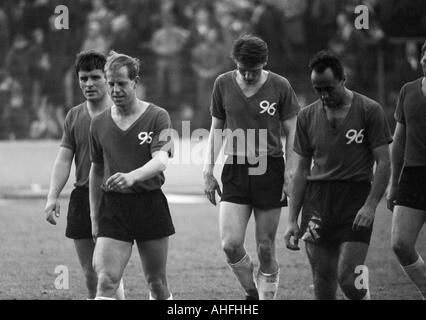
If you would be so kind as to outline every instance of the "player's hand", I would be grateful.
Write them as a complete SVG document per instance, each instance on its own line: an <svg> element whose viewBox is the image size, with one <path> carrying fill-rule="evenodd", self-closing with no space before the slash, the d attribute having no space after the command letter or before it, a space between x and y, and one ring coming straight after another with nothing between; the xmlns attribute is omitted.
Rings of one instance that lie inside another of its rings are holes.
<svg viewBox="0 0 426 320"><path fill-rule="evenodd" d="M45 210L44 210L46 214L46 220L50 223L54 225L56 225L56 223L55 216L57 219L60 215L60 204L57 198L50 198L52 199L48 199L46 205Z"/></svg>
<svg viewBox="0 0 426 320"><path fill-rule="evenodd" d="M387 207L389 210L393 212L394 207L396 198L397 190L397 188L395 187L390 186L387 193Z"/></svg>
<svg viewBox="0 0 426 320"><path fill-rule="evenodd" d="M204 177L204 192L209 200L213 205L216 205L216 201L215 192L217 191L218 194L221 198L222 194L219 185L213 174L205 174Z"/></svg>
<svg viewBox="0 0 426 320"><path fill-rule="evenodd" d="M370 206L366 205L364 205L358 212L354 220L353 225L352 227L353 231L357 231L361 228L369 228L372 224L374 220L375 213L375 209Z"/></svg>
<svg viewBox="0 0 426 320"><path fill-rule="evenodd" d="M291 250L300 250L300 248L298 245L300 230L298 225L297 222L293 222L295 223L290 223L285 232L284 236L284 240L287 248Z"/></svg>
<svg viewBox="0 0 426 320"><path fill-rule="evenodd" d="M135 181L132 174L130 173L122 173L118 172L113 175L109 178L108 179L105 184L106 185L106 189L112 191L119 192L127 188L132 187Z"/></svg>

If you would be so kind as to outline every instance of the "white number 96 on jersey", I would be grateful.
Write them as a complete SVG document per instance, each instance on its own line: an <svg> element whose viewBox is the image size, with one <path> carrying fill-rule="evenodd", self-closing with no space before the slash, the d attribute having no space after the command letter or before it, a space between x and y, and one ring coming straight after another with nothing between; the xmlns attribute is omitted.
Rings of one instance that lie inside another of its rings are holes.
<svg viewBox="0 0 426 320"><path fill-rule="evenodd" d="M149 144L152 142L152 136L153 132L140 132L138 136L138 138L140 141L140 145L144 144L145 142Z"/></svg>
<svg viewBox="0 0 426 320"><path fill-rule="evenodd" d="M275 106L276 106L277 103L272 103L271 105L269 101L264 100L262 101L261 101L259 105L262 110L261 109L260 114L262 114L266 112L270 115L272 116L275 114L276 110Z"/></svg>
<svg viewBox="0 0 426 320"><path fill-rule="evenodd" d="M348 140L346 144L350 144L353 142L360 144L363 142L364 136L364 129L362 129L359 131L358 131L354 129L351 129L346 132L346 137Z"/></svg>

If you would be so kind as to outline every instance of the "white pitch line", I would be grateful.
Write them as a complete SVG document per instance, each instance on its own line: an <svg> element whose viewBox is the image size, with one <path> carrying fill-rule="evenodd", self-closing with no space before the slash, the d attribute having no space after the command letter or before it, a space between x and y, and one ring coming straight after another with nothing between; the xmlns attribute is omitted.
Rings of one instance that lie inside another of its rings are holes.
<svg viewBox="0 0 426 320"><path fill-rule="evenodd" d="M207 198L205 196L201 195L198 196L194 195L170 194L169 193L165 195L169 203L178 204L198 204L205 203L207 202Z"/></svg>

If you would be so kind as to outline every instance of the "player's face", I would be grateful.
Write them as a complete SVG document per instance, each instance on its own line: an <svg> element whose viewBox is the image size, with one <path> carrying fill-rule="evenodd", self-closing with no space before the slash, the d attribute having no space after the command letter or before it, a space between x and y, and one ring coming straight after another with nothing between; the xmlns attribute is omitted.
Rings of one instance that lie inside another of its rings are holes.
<svg viewBox="0 0 426 320"><path fill-rule="evenodd" d="M105 73L99 69L90 71L86 71L80 70L78 73L79 84L83 94L87 101L97 101L102 100L107 92Z"/></svg>
<svg viewBox="0 0 426 320"><path fill-rule="evenodd" d="M253 85L257 83L260 79L263 70L264 64L260 64L256 66L249 68L238 62L236 62L237 65L237 69L240 75L246 84L251 85Z"/></svg>
<svg viewBox="0 0 426 320"><path fill-rule="evenodd" d="M330 108L335 108L339 107L344 98L345 92L344 85L344 81L336 79L331 69L327 68L323 73L318 73L313 69L311 76L311 80L313 87L315 91L319 96L323 104L324 105Z"/></svg>
<svg viewBox="0 0 426 320"><path fill-rule="evenodd" d="M106 74L108 87L108 92L115 105L119 107L125 106L131 104L136 97L136 90L137 78L133 80L129 79L127 67L124 66L119 69L107 70Z"/></svg>

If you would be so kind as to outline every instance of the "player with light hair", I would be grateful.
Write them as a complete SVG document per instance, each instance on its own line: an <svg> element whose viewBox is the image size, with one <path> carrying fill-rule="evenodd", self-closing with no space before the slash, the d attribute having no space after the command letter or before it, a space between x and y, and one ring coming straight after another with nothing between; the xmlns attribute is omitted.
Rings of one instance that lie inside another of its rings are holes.
<svg viewBox="0 0 426 320"><path fill-rule="evenodd" d="M163 172L172 153L171 122L167 111L151 103L137 99L136 90L139 80L139 60L126 55L112 52L108 58L105 68L109 94L114 104L94 119L90 128L91 164L89 183L90 187L90 204L92 216L92 234L97 239L94 257L94 267L98 275L97 300L112 299L131 255L133 242L136 242L144 273L150 289L149 299L173 299L167 284L166 270L169 236L175 233L166 198L161 189L165 179Z"/></svg>

